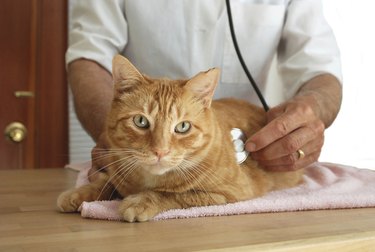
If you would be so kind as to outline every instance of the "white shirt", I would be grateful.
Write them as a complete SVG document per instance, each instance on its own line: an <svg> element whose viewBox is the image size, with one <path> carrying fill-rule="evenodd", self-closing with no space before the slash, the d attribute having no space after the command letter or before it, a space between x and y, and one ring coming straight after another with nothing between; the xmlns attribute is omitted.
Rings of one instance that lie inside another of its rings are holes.
<svg viewBox="0 0 375 252"><path fill-rule="evenodd" d="M235 53L229 30L225 1L215 0L77 0L71 0L72 8L71 17L72 27L69 37L69 46L66 56L67 63L79 58L87 58L97 62L110 71L113 55L120 53L126 56L141 72L153 77L187 78L213 67L221 68L221 79L216 92L216 97L232 96L258 102ZM284 84L284 99L292 97L300 86L313 77L322 73L330 73L342 81L339 51L333 33L324 18L320 0L231 0L233 20L238 42L243 56L251 73L263 92L272 60L277 56L278 68ZM271 93L273 88L267 88Z"/></svg>

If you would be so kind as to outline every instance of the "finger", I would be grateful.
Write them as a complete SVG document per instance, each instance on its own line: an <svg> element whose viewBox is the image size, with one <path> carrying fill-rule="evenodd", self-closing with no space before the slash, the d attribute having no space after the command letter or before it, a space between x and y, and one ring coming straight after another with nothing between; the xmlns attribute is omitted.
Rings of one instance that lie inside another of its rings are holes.
<svg viewBox="0 0 375 252"><path fill-rule="evenodd" d="M318 121L317 121L308 126L301 127L287 135L276 141L267 146L267 147L260 150L252 153L252 157L256 160L271 160L296 153L297 150L304 148L306 144L310 142L314 142L316 147L317 145L319 149L322 147L324 140L324 126Z"/></svg>
<svg viewBox="0 0 375 252"><path fill-rule="evenodd" d="M314 155L314 153L320 153L322 145L319 143L315 141L311 141L311 142L307 144L301 148L305 155L301 158L297 151L293 153L280 157L274 159L266 160L260 160L256 162L263 167L287 166L291 167L297 163L301 160L306 159L311 155Z"/></svg>
<svg viewBox="0 0 375 252"><path fill-rule="evenodd" d="M277 106L273 108L272 108L268 111L266 115L267 117L267 121L269 122L285 113L285 104L282 104Z"/></svg>
<svg viewBox="0 0 375 252"><path fill-rule="evenodd" d="M287 104L282 104L279 106L271 109L267 114L268 120L272 120L263 128L255 134L249 138L246 144L246 150L250 151L250 152L259 150L263 148L273 142L288 134L298 128L307 124L312 119L317 117L311 107L307 104L299 102L291 102Z"/></svg>
<svg viewBox="0 0 375 252"><path fill-rule="evenodd" d="M248 139L245 146L247 151L252 152L259 150L267 146L297 129L306 123L305 117L298 115L294 113L285 113L273 120L268 124Z"/></svg>
<svg viewBox="0 0 375 252"><path fill-rule="evenodd" d="M310 154L299 160L293 164L283 165L261 165L262 168L268 171L276 172L280 172L295 171L304 168L313 163L317 161L320 155L320 151L318 151L316 152L310 153Z"/></svg>
<svg viewBox="0 0 375 252"><path fill-rule="evenodd" d="M324 135L323 133L318 137L314 138L309 142L291 153L275 158L259 159L257 160L258 164L266 169L273 170L293 170L299 168L304 165L307 165L318 160L324 141ZM253 159L256 160L256 155L262 156L261 152L267 151L267 148L250 154ZM298 149L302 150L304 153L304 157L300 158L300 156L297 152ZM302 159L305 162L301 162Z"/></svg>

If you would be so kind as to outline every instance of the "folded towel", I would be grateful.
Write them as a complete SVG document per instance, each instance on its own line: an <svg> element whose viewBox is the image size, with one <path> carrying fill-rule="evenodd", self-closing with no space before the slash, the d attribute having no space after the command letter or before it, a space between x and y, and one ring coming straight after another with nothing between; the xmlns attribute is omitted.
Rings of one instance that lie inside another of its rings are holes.
<svg viewBox="0 0 375 252"><path fill-rule="evenodd" d="M158 220L176 218L185 218L205 216L216 216L271 212L299 211L306 210L375 207L375 171L346 166L338 164L324 163L315 163L306 168L304 179L304 183L294 188L271 192L262 197L254 199L230 204L199 207L194 207L187 209L173 209L159 214L152 220ZM123 220L117 209L121 201L119 200L112 200L110 201L105 201L83 202L80 208L82 217L89 218L112 220ZM88 162L83 164L78 164L67 166L80 170L77 180L77 186L88 183L87 174L91 164Z"/></svg>

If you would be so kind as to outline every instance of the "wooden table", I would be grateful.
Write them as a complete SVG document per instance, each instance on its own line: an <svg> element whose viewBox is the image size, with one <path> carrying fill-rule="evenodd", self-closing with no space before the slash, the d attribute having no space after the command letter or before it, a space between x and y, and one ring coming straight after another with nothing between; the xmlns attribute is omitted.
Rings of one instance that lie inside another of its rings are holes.
<svg viewBox="0 0 375 252"><path fill-rule="evenodd" d="M77 174L73 171L62 169L51 169L47 170L28 170L0 171L0 251L159 251L266 251L375 251L375 208L278 213L243 215L237 216L182 219L143 223L128 223L88 219L84 219L78 214L62 214L57 211L55 205L56 198L59 193L73 185Z"/></svg>

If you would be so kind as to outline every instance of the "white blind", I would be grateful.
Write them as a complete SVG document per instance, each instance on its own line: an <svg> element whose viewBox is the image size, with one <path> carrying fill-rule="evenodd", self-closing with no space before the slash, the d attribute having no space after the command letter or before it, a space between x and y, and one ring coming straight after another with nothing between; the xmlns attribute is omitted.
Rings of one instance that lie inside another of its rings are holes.
<svg viewBox="0 0 375 252"><path fill-rule="evenodd" d="M95 144L91 138L85 131L82 127L75 114L73 105L72 96L71 92L69 92L69 148L69 156L70 154L69 162L72 163L87 161L91 159L91 150Z"/></svg>

